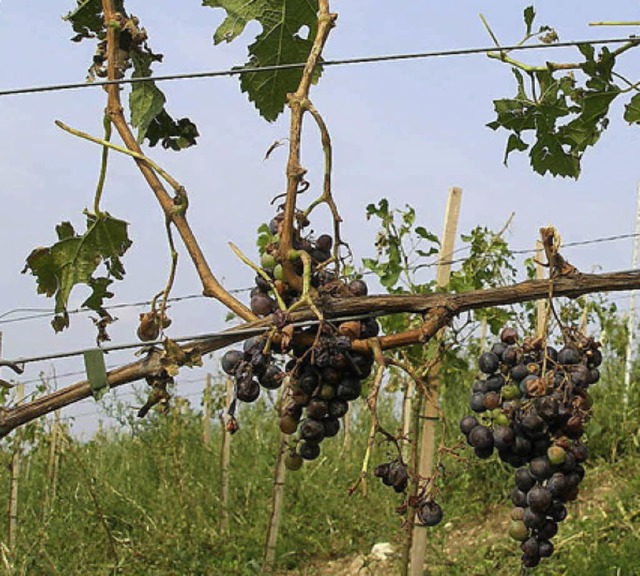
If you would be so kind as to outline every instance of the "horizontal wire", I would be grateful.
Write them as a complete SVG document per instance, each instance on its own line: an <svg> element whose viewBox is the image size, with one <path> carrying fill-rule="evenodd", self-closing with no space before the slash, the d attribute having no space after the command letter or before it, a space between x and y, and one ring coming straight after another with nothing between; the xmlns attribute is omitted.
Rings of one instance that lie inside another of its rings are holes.
<svg viewBox="0 0 640 576"><path fill-rule="evenodd" d="M0 315L0 325L42 318L48 318L54 315L55 311L51 309L45 312L43 308L16 308ZM638 233L609 236L571 242L562 245L561 248L571 248L581 246L615 241L638 237ZM416 269L432 268L441 264L451 265L464 262L467 258L458 258L440 262L436 256L431 262L418 265ZM116 304L109 306L105 306L105 310L112 310L138 307L152 304L151 300L137 302ZM210 298L198 293L170 298L166 301L172 303L194 299ZM26 310L42 310L41 313L13 318L4 318L13 313ZM537 249L517 249L510 252L516 255L534 254ZM78 308L67 311L69 315L81 313L89 313L93 310L86 308ZM229 294L238 294L248 292L253 289L248 287L228 290ZM470 250L471 246L463 246L454 250L452 254ZM375 274L372 270L365 270L361 274L367 276Z"/></svg>
<svg viewBox="0 0 640 576"><path fill-rule="evenodd" d="M262 334L270 330L269 326L231 330L170 338L174 342L182 342L202 340L225 339L230 336L242 335L247 336L253 336ZM23 366L30 363L80 356L88 351L97 349L94 347L65 352L29 357L21 357L9 360L0 358L0 366ZM98 348L104 352L120 351L137 348L142 349L165 343L162 338L154 341L142 342L138 341L124 344L102 346ZM366 319L380 314L375 312L371 313L332 318L330 322L339 322ZM309 320L307 321L295 322L290 325L297 328L317 325L320 320Z"/></svg>
<svg viewBox="0 0 640 576"><path fill-rule="evenodd" d="M553 49L583 45L601 45L634 42L640 39L632 35L625 38L600 39L537 44L457 49L423 52L328 60L322 62L323 67L363 64L443 57L448 57L503 52L546 49ZM246 74L305 68L307 62L257 67L240 67L224 70L143 77L76 83L63 83L51 85L0 90L0 96L6 96L68 90L111 85L133 84L151 80L155 82L174 80L199 79L221 77L227 77Z"/></svg>

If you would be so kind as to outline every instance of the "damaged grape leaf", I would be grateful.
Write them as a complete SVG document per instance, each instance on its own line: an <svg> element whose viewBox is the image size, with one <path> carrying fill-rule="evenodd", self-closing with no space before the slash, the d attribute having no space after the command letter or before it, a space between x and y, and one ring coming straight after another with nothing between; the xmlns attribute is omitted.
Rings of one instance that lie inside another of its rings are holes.
<svg viewBox="0 0 640 576"><path fill-rule="evenodd" d="M223 8L227 13L227 17L214 33L214 43L230 42L239 36L250 21L255 20L261 24L262 31L248 48L249 52L249 60L245 66L252 67L274 66L305 62L310 52L317 29L318 0L255 0L249 3L242 0L203 0L203 5L215 8ZM262 117L269 121L275 121L284 108L287 101L287 94L296 90L302 76L302 68L247 73L240 76L241 89L255 105ZM317 68L314 83L319 79L321 69ZM303 35L300 30L304 27L308 27L308 34Z"/></svg>
<svg viewBox="0 0 640 576"><path fill-rule="evenodd" d="M27 258L23 273L29 272L36 277L38 293L55 298L55 316L52 322L53 329L58 332L69 326L67 307L71 291L77 284L85 284L93 291L81 305L97 312L102 318L109 314L103 308L104 300L113 296L108 289L113 280L121 280L125 273L121 258L131 245L127 230L128 224L105 213L95 215L87 213L86 231L79 235L68 221L56 226L58 241L50 247L35 248ZM104 264L107 272L106 277L93 275L100 264Z"/></svg>
<svg viewBox="0 0 640 576"><path fill-rule="evenodd" d="M188 118L173 119L165 108L166 97L153 80L133 83L129 97L129 107L132 125L138 130L137 139L140 145L146 138L152 148L160 141L164 148L178 151L196 144L199 135L196 125ZM149 78L152 74L152 63L162 62L163 56L152 51L147 42L147 31L139 25L139 20L132 15L127 15L122 0L117 0L116 9L127 19L119 34L119 56L122 60L123 71L133 68L132 78ZM106 29L100 0L78 0L78 7L63 18L70 22L76 35L71 39L77 42L87 38L96 38L102 42L106 37ZM91 82L97 77L106 77L106 48L103 42L98 44L98 48L88 72L88 78Z"/></svg>

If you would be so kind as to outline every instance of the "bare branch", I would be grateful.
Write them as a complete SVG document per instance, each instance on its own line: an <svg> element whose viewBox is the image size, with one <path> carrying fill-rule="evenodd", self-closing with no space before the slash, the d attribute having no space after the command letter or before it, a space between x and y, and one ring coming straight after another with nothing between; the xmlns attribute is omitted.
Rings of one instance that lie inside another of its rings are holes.
<svg viewBox="0 0 640 576"><path fill-rule="evenodd" d="M152 167L143 159L136 157L135 160L143 176L154 193L166 216L176 227L200 277L204 289L203 293L218 300L228 308L246 321L255 320L256 316L241 302L226 291L214 275L186 219L186 205L182 205L183 209L177 209L174 200L166 190ZM125 118L120 98L120 88L116 83L106 86L108 97L107 112L127 148L138 154L143 153ZM117 20L114 0L102 0L103 9L107 33L108 79L113 80L118 78L117 58L119 26ZM186 193L182 187L182 195L186 201Z"/></svg>

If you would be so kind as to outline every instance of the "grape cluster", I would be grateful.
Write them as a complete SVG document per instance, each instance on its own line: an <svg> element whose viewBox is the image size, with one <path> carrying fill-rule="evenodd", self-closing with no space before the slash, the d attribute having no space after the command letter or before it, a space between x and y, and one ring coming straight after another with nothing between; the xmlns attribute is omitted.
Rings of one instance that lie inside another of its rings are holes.
<svg viewBox="0 0 640 576"><path fill-rule="evenodd" d="M471 391L470 408L477 416L465 416L460 423L460 429L479 458L488 459L496 450L501 460L515 468L515 487L511 493L511 499L515 507L511 513L509 535L521 543L523 567L536 567L541 559L552 555L554 548L551 540L557 532L559 523L567 517L566 503L575 500L585 472L583 465L588 456L587 448L580 440L585 422L589 419L592 403L587 389L601 378L598 367L603 362L598 343L576 332L560 351L545 345L543 338L528 338L519 344L517 332L511 328L504 328L499 341L489 351L481 354L478 363L483 376L474 382Z"/></svg>
<svg viewBox="0 0 640 576"><path fill-rule="evenodd" d="M234 377L236 398L244 402L252 402L258 398L261 386L268 389L278 389L287 377L290 383L281 401L279 427L284 434L296 436L285 459L285 464L289 470L298 470L305 460L314 460L320 455L320 443L326 438L335 436L340 430L340 419L349 411L349 402L361 397L362 381L371 374L373 362L372 355L357 353L350 348L353 340L378 336L380 326L374 318L339 322L325 322L289 333L286 342L264 336L252 338L246 341L243 350L228 350L223 357L220 365L226 373ZM261 273L256 276L250 304L252 311L259 316L274 315L274 323L286 325L286 314L278 309L275 291L288 308L302 297L300 291L286 284L282 262L278 262L278 241L283 218L280 213L268 224L272 238L261 256ZM338 297L365 296L368 291L366 283L361 280L344 281L327 268L333 244L332 236L324 234L314 239L301 236L299 230L309 223L298 215L293 244L294 252L289 258L296 274L303 274L303 263L299 252L304 251L311 258L310 283L315 293L328 293Z"/></svg>

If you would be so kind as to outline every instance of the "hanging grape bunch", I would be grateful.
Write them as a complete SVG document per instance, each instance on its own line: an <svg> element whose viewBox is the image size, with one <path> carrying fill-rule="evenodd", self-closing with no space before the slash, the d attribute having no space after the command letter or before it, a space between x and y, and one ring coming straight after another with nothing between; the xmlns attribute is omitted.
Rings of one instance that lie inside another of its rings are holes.
<svg viewBox="0 0 640 576"><path fill-rule="evenodd" d="M340 429L340 420L349 411L349 402L361 397L362 381L371 375L373 356L356 352L351 349L352 340L376 337L379 332L379 323L373 318L337 322L325 321L306 328L297 328L283 337L258 336L245 341L243 350L229 350L223 356L221 366L226 373L234 377L236 398L243 402L254 402L259 396L261 387L272 390L280 387L285 379L289 378L289 386L281 401L279 427L284 434L294 435L285 462L288 469L297 471L305 460L314 460L319 456L321 441L336 435ZM294 250L287 256L298 276L307 277L309 290L315 295L330 294L335 298L367 295L367 284L361 280L344 281L326 267L332 260L333 237L323 234L314 239L302 237L300 230L309 224L302 216L295 218L298 225L294 237ZM274 324L286 325L286 313L306 295L303 290L286 284L283 263L278 261L278 246L282 214L278 214L268 226L272 238L261 256L261 268L250 296L250 307L257 316L273 315Z"/></svg>
<svg viewBox="0 0 640 576"><path fill-rule="evenodd" d="M601 378L598 368L602 360L599 344L575 331L567 333L565 346L558 351L550 346L545 347L543 338L527 338L519 345L516 330L506 327L501 334L501 341L479 356L479 368L483 376L472 384L470 407L477 415L464 417L460 423L461 430L479 458L487 459L496 451L502 460L515 468L515 487L510 495L514 505L508 534L521 543L523 567L536 567L541 559L552 555L554 548L551 540L557 532L559 523L567 517L566 503L577 499L579 485L585 474L583 464L588 456L587 447L580 441L584 424L589 419L592 403L587 389Z"/></svg>

